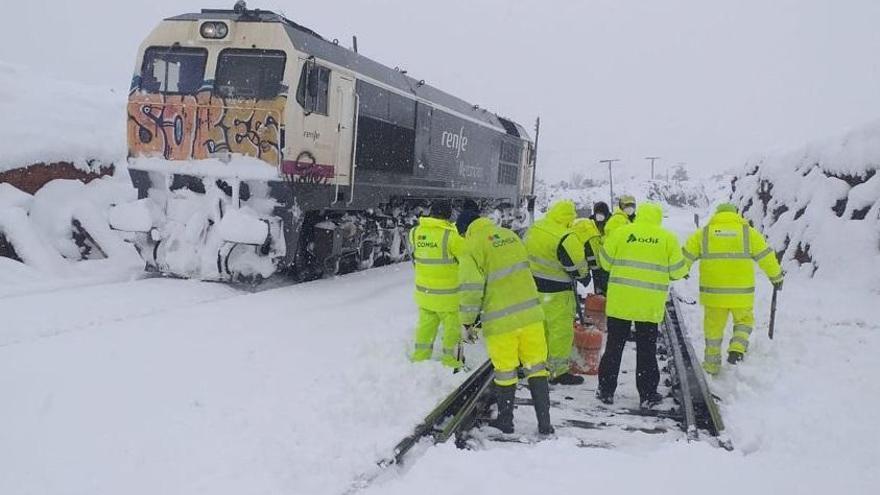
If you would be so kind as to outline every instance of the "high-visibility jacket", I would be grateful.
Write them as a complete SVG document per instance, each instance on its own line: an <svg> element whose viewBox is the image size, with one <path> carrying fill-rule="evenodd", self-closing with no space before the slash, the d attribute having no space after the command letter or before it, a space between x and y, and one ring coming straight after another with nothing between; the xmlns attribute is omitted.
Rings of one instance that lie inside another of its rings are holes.
<svg viewBox="0 0 880 495"><path fill-rule="evenodd" d="M585 258L590 269L595 270L600 268L598 262L598 257L602 244L603 238L599 229L594 220L587 218L577 218L572 225L572 230L577 237L579 242L585 247Z"/></svg>
<svg viewBox="0 0 880 495"><path fill-rule="evenodd" d="M585 259L583 245L574 234L570 227L577 215L573 201L563 200L552 205L545 217L535 222L526 234L525 243L529 258L530 267L540 292L549 293L571 290L571 280L585 277L590 273Z"/></svg>
<svg viewBox="0 0 880 495"><path fill-rule="evenodd" d="M683 250L683 254L688 262L688 269L693 262L700 260L700 303L706 306L729 308L744 308L754 306L755 276L754 264L755 261L773 283L781 282L783 274L772 248L768 246L766 239L739 214L732 212L721 212L715 214L706 226L698 230L690 236Z"/></svg>
<svg viewBox="0 0 880 495"><path fill-rule="evenodd" d="M460 322L465 325L473 324L479 316L485 336L490 336L516 330L530 324L544 320L536 286L529 268L528 257L525 247L519 237L511 230L496 226L490 219L480 218L471 223L465 235L465 251L460 261Z"/></svg>
<svg viewBox="0 0 880 495"><path fill-rule="evenodd" d="M628 215L618 207L616 207L613 213L606 223L604 230L604 234L606 238L612 234L614 230L625 225L628 225L632 223Z"/></svg>
<svg viewBox="0 0 880 495"><path fill-rule="evenodd" d="M409 237L415 271L415 300L419 307L438 312L453 312L458 310L458 291L459 287L458 272L458 260L463 249L463 240L454 226L450 221L429 217L421 217L417 226L410 230Z"/></svg>
<svg viewBox="0 0 880 495"><path fill-rule="evenodd" d="M616 230L606 240L600 251L600 264L610 273L606 306L606 315L624 320L659 323L663 318L669 282L683 277L688 272L677 236L662 227L662 210L658 204L648 202L639 204L635 221Z"/></svg>

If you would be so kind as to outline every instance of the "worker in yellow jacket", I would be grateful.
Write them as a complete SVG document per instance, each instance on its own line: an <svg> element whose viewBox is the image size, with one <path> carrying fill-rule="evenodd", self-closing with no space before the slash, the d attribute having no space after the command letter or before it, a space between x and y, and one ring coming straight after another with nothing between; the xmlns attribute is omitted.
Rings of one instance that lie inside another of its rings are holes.
<svg viewBox="0 0 880 495"><path fill-rule="evenodd" d="M632 223L635 217L637 205L634 197L630 195L624 195L619 198L617 207L605 225L604 232L606 238L610 235L618 228Z"/></svg>
<svg viewBox="0 0 880 495"><path fill-rule="evenodd" d="M598 259L599 254L603 241L603 237L595 221L591 218L577 218L572 225L572 229L579 241L584 247L584 253L591 275L595 294L605 294L607 287L608 273L601 268Z"/></svg>
<svg viewBox="0 0 880 495"><path fill-rule="evenodd" d="M446 201L435 201L430 208L430 216L420 217L418 225L410 231L409 240L415 271L415 300L419 309L419 316L415 334L415 349L412 357L412 361L423 361L432 358L434 340L441 324L443 328L441 361L446 366L457 368L463 364L456 358L456 349L461 337L461 328L458 311L459 303L459 270L458 261L461 255L464 241L450 220L452 212L450 203Z"/></svg>
<svg viewBox="0 0 880 495"><path fill-rule="evenodd" d="M576 308L576 301L572 284L574 280L583 279L589 276L589 268L585 257L583 245L570 228L576 217L575 204L569 200L561 200L552 205L545 216L533 224L526 233L525 242L531 270L541 297L541 302L544 313L549 357L548 363L551 375L551 383L567 385L583 384L584 379L569 372L571 353L574 335L573 324Z"/></svg>
<svg viewBox="0 0 880 495"><path fill-rule="evenodd" d="M700 302L704 309L704 324L705 346L703 366L706 372L714 375L719 372L722 364L722 346L725 327L730 316L733 320L733 335L729 344L728 363L735 364L742 360L748 348L749 338L754 326L754 311L755 272L753 264L757 263L778 291L782 287L783 274L772 248L768 247L766 239L741 216L733 203L724 203L719 205L707 225L690 236L683 250L689 268L693 262L700 260Z"/></svg>
<svg viewBox="0 0 880 495"><path fill-rule="evenodd" d="M663 320L670 281L682 278L687 270L676 235L662 227L662 210L659 204L647 202L639 206L634 222L616 229L606 240L600 251L600 263L610 273L606 306L608 336L605 350L600 362L597 396L605 404L612 404L617 383L622 353L633 325L637 349L636 383L642 407L649 408L663 400L658 393L659 371L656 356L656 345L659 323Z"/></svg>
<svg viewBox="0 0 880 495"><path fill-rule="evenodd" d="M513 414L518 368L522 368L530 389L538 422L539 434L550 434L554 432L550 421L548 372L546 368L547 350L544 334L544 317L536 287L529 268L527 252L520 238L511 230L496 226L490 219L480 218L476 212L464 210L459 216L458 225L465 230L465 250L460 262L460 320L469 329L479 320L485 337L488 354L495 369L494 382L497 388L498 417L489 424L505 433L514 433Z"/></svg>

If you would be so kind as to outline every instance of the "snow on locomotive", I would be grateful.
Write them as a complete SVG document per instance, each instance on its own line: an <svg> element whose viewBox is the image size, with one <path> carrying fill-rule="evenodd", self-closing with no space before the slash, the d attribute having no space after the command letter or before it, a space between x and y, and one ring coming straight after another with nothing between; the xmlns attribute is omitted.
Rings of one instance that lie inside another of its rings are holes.
<svg viewBox="0 0 880 495"><path fill-rule="evenodd" d="M535 147L523 127L369 59L273 12L247 9L240 1L233 10L208 10L164 19L140 46L128 103L129 173L141 199L115 215L114 228L131 231L140 252L150 269L179 276L207 279L261 279L283 269L306 279L401 259L406 253L406 231L430 200L441 197L470 198L515 223L531 193Z"/></svg>

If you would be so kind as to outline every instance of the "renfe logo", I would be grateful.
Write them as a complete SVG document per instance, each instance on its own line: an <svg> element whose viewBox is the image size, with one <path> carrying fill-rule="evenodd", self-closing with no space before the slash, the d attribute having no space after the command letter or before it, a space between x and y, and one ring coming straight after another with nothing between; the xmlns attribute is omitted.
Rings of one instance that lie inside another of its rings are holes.
<svg viewBox="0 0 880 495"><path fill-rule="evenodd" d="M467 148L468 139L463 132L464 130L462 126L458 135L448 131L443 131L441 135L441 141L442 145L450 149L456 150L456 157L458 158L462 153L467 151L466 146Z"/></svg>

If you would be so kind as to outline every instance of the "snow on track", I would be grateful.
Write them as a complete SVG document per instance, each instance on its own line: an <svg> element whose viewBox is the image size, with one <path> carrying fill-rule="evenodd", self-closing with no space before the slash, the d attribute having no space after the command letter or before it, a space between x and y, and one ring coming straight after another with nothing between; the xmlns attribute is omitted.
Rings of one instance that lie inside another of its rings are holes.
<svg viewBox="0 0 880 495"><path fill-rule="evenodd" d="M411 297L411 267L403 264L254 294L232 295L229 287L176 280L150 280L22 297L18 304L2 299L4 316L26 326L33 317L32 335L63 329L52 338L23 340L0 348L0 466L0 493L251 494L325 494L342 492L356 475L365 471L465 377L452 374L436 362L413 366L407 359L416 310Z"/></svg>

